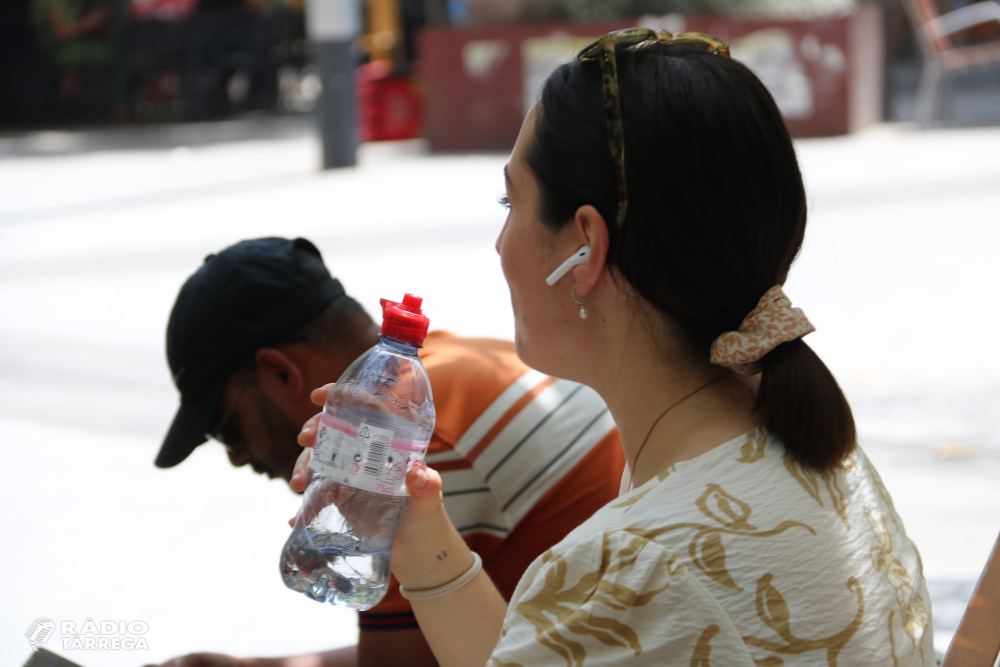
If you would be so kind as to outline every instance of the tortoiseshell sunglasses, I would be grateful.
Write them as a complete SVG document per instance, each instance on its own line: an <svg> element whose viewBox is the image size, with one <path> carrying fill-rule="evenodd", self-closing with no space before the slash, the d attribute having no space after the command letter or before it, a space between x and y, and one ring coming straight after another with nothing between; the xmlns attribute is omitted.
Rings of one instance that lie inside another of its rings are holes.
<svg viewBox="0 0 1000 667"><path fill-rule="evenodd" d="M625 218L627 206L627 188L625 178L624 143L617 73L616 50L619 46L625 49L638 48L650 43L697 42L707 44L709 53L730 57L729 47L726 43L707 34L694 32L672 33L665 30L657 32L648 28L631 28L608 33L580 51L577 57L581 62L600 60L605 108L611 153L615 163L619 194L619 205L615 223L617 229L621 229Z"/></svg>

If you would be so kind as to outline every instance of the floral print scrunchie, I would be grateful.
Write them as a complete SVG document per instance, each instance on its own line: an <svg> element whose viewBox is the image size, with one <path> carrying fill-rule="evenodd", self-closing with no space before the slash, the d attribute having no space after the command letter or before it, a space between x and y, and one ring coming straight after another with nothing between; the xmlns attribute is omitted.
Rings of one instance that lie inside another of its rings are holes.
<svg viewBox="0 0 1000 667"><path fill-rule="evenodd" d="M769 352L782 343L797 339L815 330L800 308L791 308L791 302L783 293L781 286L774 286L765 293L755 308L742 322L738 331L727 332L719 336L711 346L711 363L729 368L744 375L753 375L761 371L759 360Z"/></svg>

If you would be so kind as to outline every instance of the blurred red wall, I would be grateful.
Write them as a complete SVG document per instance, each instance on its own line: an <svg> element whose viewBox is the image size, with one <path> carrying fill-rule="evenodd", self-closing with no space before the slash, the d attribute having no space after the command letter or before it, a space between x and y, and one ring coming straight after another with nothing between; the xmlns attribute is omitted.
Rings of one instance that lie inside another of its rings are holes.
<svg viewBox="0 0 1000 667"><path fill-rule="evenodd" d="M651 27L707 33L731 43L733 57L746 63L760 75L782 108L794 136L804 137L842 135L882 118L884 51L879 6L868 3L849 16L797 21L781 21L714 16L670 17L642 21ZM599 23L529 24L460 28L429 28L420 34L420 73L426 85L426 133L435 151L508 150L512 147L531 98L531 90L558 61L545 62L563 46L562 61L572 56L570 48L610 31L637 25L641 21L627 19Z"/></svg>

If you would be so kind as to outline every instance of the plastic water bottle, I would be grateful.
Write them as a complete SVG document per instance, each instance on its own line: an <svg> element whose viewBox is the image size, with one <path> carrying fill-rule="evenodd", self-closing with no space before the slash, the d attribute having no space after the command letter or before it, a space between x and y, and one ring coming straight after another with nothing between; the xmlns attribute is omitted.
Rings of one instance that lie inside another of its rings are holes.
<svg viewBox="0 0 1000 667"><path fill-rule="evenodd" d="M301 509L282 553L280 567L285 585L315 600L358 611L371 608L383 598L388 587L391 548L401 516L410 501L403 481L409 470L422 462L436 421L430 384L417 352L425 338L430 320L421 311L422 298L406 294L401 304L383 299L383 319L380 342L360 357L347 369L330 391L323 410L310 466L314 474L305 492Z"/></svg>

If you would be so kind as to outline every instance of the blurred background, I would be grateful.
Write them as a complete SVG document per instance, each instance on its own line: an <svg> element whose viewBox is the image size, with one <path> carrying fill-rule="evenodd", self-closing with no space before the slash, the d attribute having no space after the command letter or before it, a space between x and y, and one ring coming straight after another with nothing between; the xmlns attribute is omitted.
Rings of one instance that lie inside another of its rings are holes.
<svg viewBox="0 0 1000 667"><path fill-rule="evenodd" d="M342 80L322 76L316 45L330 36L328 22L339 22L338 38L349 41L357 75L361 140L428 137L435 149L505 148L534 95L537 82L579 42L613 28L639 24L676 31L705 29L729 41L769 84L800 136L836 135L874 121L942 120L960 124L997 122L996 74L999 11L994 3L969 0L881 0L860 4L855 0L343 0L221 0L4 0L0 9L0 130L11 132L49 128L125 126L311 114L317 109L323 88L342 88ZM924 93L942 92L935 111L922 114L916 100L924 70ZM459 127L447 127L452 119L442 106L463 117ZM312 8L344 5L334 15Z"/></svg>
<svg viewBox="0 0 1000 667"><path fill-rule="evenodd" d="M373 315L380 297L423 296L433 327L464 334L512 338L509 298L493 245L504 219L502 169L524 113L536 99L539 84L560 61L608 30L640 24L674 31L703 30L731 42L733 54L765 80L792 128L810 199L810 230L785 289L818 330L808 340L836 374L854 406L862 446L877 465L922 559L931 592L938 653L944 652L1000 529L1000 4L965 0L5 0L0 8L0 664L19 665L30 655L25 633L37 618L74 623L78 631L90 620L115 625L95 635L95 647L73 648L58 629L46 645L85 667L145 665L201 649L247 656L287 655L351 644L357 636L355 615L315 603L284 589L276 562L300 500L283 483L231 468L222 447L207 443L178 468L154 469L152 462L177 403L162 349L167 316L180 285L206 255L244 238L305 235L319 246L331 270ZM97 639L130 636L127 625L145 630L141 649L100 648Z"/></svg>

